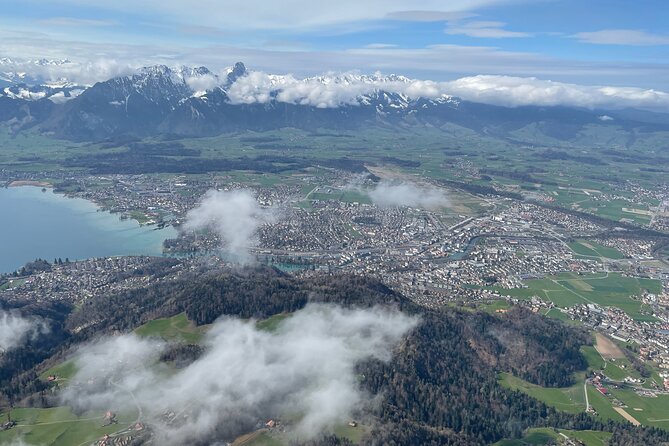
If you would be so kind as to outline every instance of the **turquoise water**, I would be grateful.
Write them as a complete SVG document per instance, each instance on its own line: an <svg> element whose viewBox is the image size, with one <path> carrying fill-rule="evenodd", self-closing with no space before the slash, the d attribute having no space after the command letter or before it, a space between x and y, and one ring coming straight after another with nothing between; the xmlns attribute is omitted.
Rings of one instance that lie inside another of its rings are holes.
<svg viewBox="0 0 669 446"><path fill-rule="evenodd" d="M118 215L100 211L94 203L81 199L64 197L49 190L43 192L40 187L27 187L0 188L0 272L11 272L35 258L41 258L51 261L55 258L79 259L121 255L162 255L162 240L176 236L176 231L171 227L158 230L151 226L142 227L134 220L120 220Z"/></svg>

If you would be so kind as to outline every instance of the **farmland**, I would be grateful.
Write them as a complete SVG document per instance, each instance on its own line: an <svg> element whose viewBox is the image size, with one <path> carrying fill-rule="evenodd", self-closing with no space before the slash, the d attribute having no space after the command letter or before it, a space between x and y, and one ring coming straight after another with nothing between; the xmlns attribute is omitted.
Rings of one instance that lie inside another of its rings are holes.
<svg viewBox="0 0 669 446"><path fill-rule="evenodd" d="M606 307L616 307L626 312L629 316L638 321L656 321L654 317L650 315L642 303L634 298L641 295L645 291L653 293L659 293L661 289L661 283L655 280L631 277L618 273L601 273L585 274L561 273L561 274L540 279L533 279L525 281L526 288L508 289L496 289L501 293L511 296L526 299L532 296L537 296L543 300L551 302L560 308L567 308L574 305L591 303Z"/></svg>

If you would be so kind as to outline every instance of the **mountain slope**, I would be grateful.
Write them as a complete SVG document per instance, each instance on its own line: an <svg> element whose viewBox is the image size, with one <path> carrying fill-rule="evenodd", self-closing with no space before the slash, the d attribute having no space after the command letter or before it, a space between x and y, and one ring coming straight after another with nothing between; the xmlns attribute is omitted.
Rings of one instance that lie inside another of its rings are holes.
<svg viewBox="0 0 669 446"><path fill-rule="evenodd" d="M527 106L511 108L471 102L431 91L429 85L400 76L370 76L350 74L321 76L298 80L291 76L280 76L248 71L242 63L238 63L220 76L203 67L194 68L184 67L172 68L162 65L144 68L134 75L113 78L85 89L63 82L59 86L16 84L5 88L0 98L0 122L12 121L14 130L38 124L43 131L60 138L76 140L98 140L123 137L145 137L163 134L194 137L249 130L260 131L291 127L312 131L318 129L355 129L373 126L396 128L433 127L455 124L483 134L506 138L517 138L514 132L528 127L551 140L572 141L586 128L618 129L630 133L669 130L669 115L631 110L607 111L558 106L549 107ZM42 105L39 113L26 113L25 106L48 100L56 106Z"/></svg>

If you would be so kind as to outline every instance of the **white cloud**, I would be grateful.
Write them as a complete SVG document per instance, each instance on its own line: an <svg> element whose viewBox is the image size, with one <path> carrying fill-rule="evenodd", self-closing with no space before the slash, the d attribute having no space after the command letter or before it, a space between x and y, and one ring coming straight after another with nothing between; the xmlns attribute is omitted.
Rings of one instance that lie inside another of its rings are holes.
<svg viewBox="0 0 669 446"><path fill-rule="evenodd" d="M261 207L251 192L247 190L222 191L210 190L205 195L197 207L188 212L184 229L188 231L207 229L214 231L222 240L224 251L231 255L242 264L250 261L249 248L255 245L256 232L259 226L274 220L274 212L270 209Z"/></svg>
<svg viewBox="0 0 669 446"><path fill-rule="evenodd" d="M661 91L628 87L596 86L587 86L543 80L535 78L525 78L506 76L485 76L481 75L463 78L441 84L443 89L466 100L513 107L528 105L550 106L563 105L590 108L619 108L632 107L662 110L669 110L669 94Z"/></svg>
<svg viewBox="0 0 669 446"><path fill-rule="evenodd" d="M641 65L620 63L608 65L550 59L531 54L502 51L489 47L468 47L453 45L440 45L417 49L397 48L361 48L338 52L280 51L250 50L231 47L179 50L172 54L158 48L116 45L104 58L88 62L73 62L61 65L39 66L25 64L16 66L48 79L67 77L78 83L88 84L115 76L128 74L147 64L162 63L173 66L177 60L191 65L206 65L215 71L242 59L250 68L284 72L287 65L299 71L283 76L272 76L258 70L238 81L229 93L235 103L263 103L269 101L272 91L282 91L278 99L285 102L302 103L320 107L334 107L344 104L353 104L357 95L370 93L380 88L405 94L410 97L452 95L468 100L507 106L532 105L571 105L592 108L617 108L630 107L669 111L667 92L653 88L619 87L636 83L669 86L669 65ZM17 39L0 31L0 55L10 48L36 58L40 53L33 47L49 48L51 57L63 58L72 53L82 57L86 54L108 51L112 49L84 43L79 44L42 40L27 36ZM456 70L484 73L496 72L519 73L519 76L488 74L464 77L449 81L412 80L408 82L385 82L381 79L363 83L355 81L347 70L365 68L409 74L418 67L423 75L441 77ZM342 82L332 82L325 85L316 78L306 80L297 75L322 73L323 67L329 67L341 73ZM593 78L615 80L610 86L589 86L576 83L521 76L527 73L536 73L545 78L575 78L589 83ZM214 77L189 80L198 91L210 88L216 84Z"/></svg>
<svg viewBox="0 0 669 446"><path fill-rule="evenodd" d="M374 189L368 192L368 194L374 203L381 207L406 206L431 210L435 210L449 206L450 202L443 190L430 186L431 187L420 186L409 182L395 183L385 181L381 181Z"/></svg>
<svg viewBox="0 0 669 446"><path fill-rule="evenodd" d="M264 0L248 0L241 2L222 2L218 0L200 0L194 9L190 3L179 0L144 0L140 2L132 0L117 0L102 4L96 0L65 0L69 4L92 6L121 12L143 14L149 11L157 18L183 24L203 26L211 26L227 30L263 29L268 30L312 30L354 23L377 21L390 17L423 21L432 17L441 19L483 7L506 2L509 0L450 0L446 3L442 0L424 0L420 2L420 10L416 10L416 2L409 0L340 0L325 6L320 2L308 0L286 0L279 2L268 2ZM31 0L43 7L47 3L62 5L64 0Z"/></svg>
<svg viewBox="0 0 669 446"><path fill-rule="evenodd" d="M252 72L247 76L240 78L228 92L233 103L266 103L274 97L279 101L325 108L330 108L348 104L358 104L358 97L382 90L402 94L409 98L437 98L455 96L469 101L513 107L530 105L547 106L563 105L590 108L603 108L616 109L630 107L657 110L669 110L669 94L657 90L628 87L600 86L587 86L539 79L507 76L484 75L465 77L451 81L439 82L381 75L363 76L355 73L329 74L323 76L301 79L291 75L277 76L259 72Z"/></svg>
<svg viewBox="0 0 669 446"><path fill-rule="evenodd" d="M47 326L40 320L36 318L26 318L17 313L0 310L0 353L7 350L20 346L28 339L48 330Z"/></svg>
<svg viewBox="0 0 669 446"><path fill-rule="evenodd" d="M71 36L65 36L35 28L18 31L8 27L0 29L0 55L11 57L37 59L42 57L69 59L74 62L70 67L53 67L49 73L53 77L72 76L74 81L87 83L103 80L112 72L127 74L129 70L152 64L206 66L215 72L242 60L250 68L268 72L281 73L290 72L297 76L311 76L328 71L344 72L352 70L394 72L420 78L442 80L464 75L479 74L543 77L573 83L589 83L598 82L611 85L631 85L669 90L669 64L659 61L651 63L610 61L590 61L549 57L530 52L506 51L493 47L453 45L435 45L419 48L353 48L345 50L303 50L285 51L263 48L245 48L228 45L200 46L139 44L120 41L108 42L92 40L76 40Z"/></svg>
<svg viewBox="0 0 669 446"><path fill-rule="evenodd" d="M495 21L472 21L464 23L449 23L449 25L444 32L450 35L465 35L470 37L483 38L520 38L533 36L532 34L524 32L510 31L503 28L507 23Z"/></svg>
<svg viewBox="0 0 669 446"><path fill-rule="evenodd" d="M205 74L202 75L187 77L184 80L187 85L195 92L202 92L210 90L220 85L220 79L216 76L212 74Z"/></svg>
<svg viewBox="0 0 669 446"><path fill-rule="evenodd" d="M38 81L50 83L64 79L82 85L91 85L96 82L106 80L115 77L130 74L136 71L138 66L120 62L113 59L102 58L93 60L81 62L74 62L66 59L57 63L39 64L35 60L25 59L12 59L12 63L5 63L0 66L0 71L10 72L25 73Z"/></svg>
<svg viewBox="0 0 669 446"><path fill-rule="evenodd" d="M582 42L594 44L607 45L625 45L642 46L669 45L669 35L663 34L656 34L647 32L642 30L622 29L610 29L591 32L579 32L570 37L575 38Z"/></svg>
<svg viewBox="0 0 669 446"><path fill-rule="evenodd" d="M259 332L253 321L245 322L231 318L225 318L215 323L207 335L204 355L185 368L167 373L156 361L164 345L156 341L141 339L132 334L114 337L83 347L76 358L78 372L62 395L64 402L81 409L122 411L138 408L157 434L159 444L193 444L196 440L207 442L214 433L218 440L229 440L253 428L255 423L279 416L300 417L291 428L292 434L304 440L347 420L353 411L364 406L368 399L359 389L355 372L355 365L369 357L389 361L393 347L418 323L417 319L389 309L344 309L333 305L311 304L283 322L275 333ZM163 415L175 411L174 421L166 422Z"/></svg>

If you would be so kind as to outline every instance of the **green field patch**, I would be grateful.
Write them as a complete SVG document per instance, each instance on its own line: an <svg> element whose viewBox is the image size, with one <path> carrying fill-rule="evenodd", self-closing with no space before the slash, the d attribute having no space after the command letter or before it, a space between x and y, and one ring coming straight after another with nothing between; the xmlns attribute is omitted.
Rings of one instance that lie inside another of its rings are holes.
<svg viewBox="0 0 669 446"><path fill-rule="evenodd" d="M631 220L638 224L646 224L650 222L650 216L623 211L623 208L644 208L644 205L637 205L625 200L619 199L604 202L597 200L589 200L579 203L580 208L599 216L617 221L619 221L623 218Z"/></svg>
<svg viewBox="0 0 669 446"><path fill-rule="evenodd" d="M558 308L552 308L544 315L546 316L555 319L559 320L568 325L577 326L582 325L582 322L578 320L572 320L570 316L562 311Z"/></svg>
<svg viewBox="0 0 669 446"><path fill-rule="evenodd" d="M582 240L578 240L569 244L569 246L575 254L593 257L602 257L610 259L622 259L626 257L621 252L614 248L603 245L595 242Z"/></svg>
<svg viewBox="0 0 669 446"><path fill-rule="evenodd" d="M18 408L11 411L11 417L18 425L6 431L0 431L0 444L15 444L22 440L26 444L37 445L68 446L74 445L89 444L105 435L124 429L136 419L136 414L118 415L118 423L103 427L103 413L87 413L78 418L68 407L56 407L47 409L27 408ZM0 414L0 419L6 420L8 414L4 413Z"/></svg>
<svg viewBox="0 0 669 446"><path fill-rule="evenodd" d="M343 438L348 440L355 444L360 444L363 438L370 430L370 427L358 424L355 426L351 426L347 423L336 426L333 430L333 434L339 438Z"/></svg>
<svg viewBox="0 0 669 446"><path fill-rule="evenodd" d="M187 319L186 313L182 313L169 318L163 318L150 321L136 329L135 333L140 336L147 337L158 337L168 341L182 341L195 344L201 341L203 335L209 327L203 326L197 326Z"/></svg>
<svg viewBox="0 0 669 446"><path fill-rule="evenodd" d="M605 367L606 363L598 351L592 346L583 346L579 349L581 353L588 363L588 367L594 370L600 370Z"/></svg>
<svg viewBox="0 0 669 446"><path fill-rule="evenodd" d="M341 201L350 203L371 204L372 202L368 195L360 192L354 191L345 191L341 196Z"/></svg>
<svg viewBox="0 0 669 446"><path fill-rule="evenodd" d="M641 396L636 393L633 389L626 388L614 389L610 389L611 394L621 401L627 406L625 409L630 415L636 419L643 425L649 425L665 429L669 429L669 395L659 395L655 397Z"/></svg>
<svg viewBox="0 0 669 446"><path fill-rule="evenodd" d="M77 370L75 360L70 359L48 369L39 375L42 380L47 380L49 376L55 376L57 382L71 379L76 374Z"/></svg>
<svg viewBox="0 0 669 446"><path fill-rule="evenodd" d="M325 201L331 201L329 200L337 201L341 201L342 193L328 193L318 192L314 192L310 195L310 199L314 200Z"/></svg>
<svg viewBox="0 0 669 446"><path fill-rule="evenodd" d="M578 383L570 387L560 388L548 388L539 386L528 382L507 373L500 373L499 380L502 385L513 390L520 391L557 409L572 413L577 413L585 411L585 399L582 380Z"/></svg>
<svg viewBox="0 0 669 446"><path fill-rule="evenodd" d="M479 305L479 308L484 311L491 313L495 313L502 312L511 308L511 304L504 299L501 299Z"/></svg>
<svg viewBox="0 0 669 446"><path fill-rule="evenodd" d="M570 438L578 440L583 442L587 446L607 446L612 434L612 433L607 432L587 430L583 431L577 431L571 430L559 429L559 432L565 434Z"/></svg>
<svg viewBox="0 0 669 446"><path fill-rule="evenodd" d="M571 439L581 441L587 446L606 446L612 435L611 433L599 431L579 431L563 429L541 428L532 428L527 430L522 439L502 440L494 444L494 446L518 446L555 444L557 440L564 439L563 435Z"/></svg>
<svg viewBox="0 0 669 446"><path fill-rule="evenodd" d="M633 368L630 362L626 359L617 359L614 361L610 360L606 362L606 364L602 371L606 376L612 380L617 381L622 381L629 376L635 378L641 378L640 374Z"/></svg>
<svg viewBox="0 0 669 446"><path fill-rule="evenodd" d="M592 408L594 408L599 418L606 419L610 419L616 421L624 421L623 417L613 409L610 399L599 392L596 388L588 384L587 389L589 402Z"/></svg>
<svg viewBox="0 0 669 446"><path fill-rule="evenodd" d="M289 313L280 313L263 320L257 321L256 327L260 330L271 332L275 332L283 321L290 317L292 315Z"/></svg>

